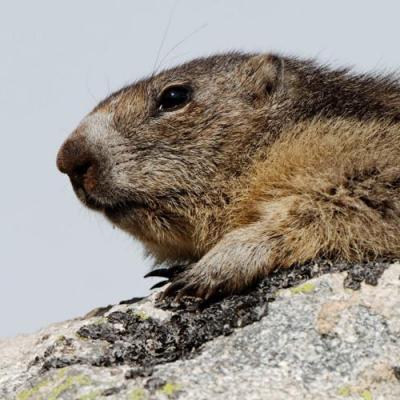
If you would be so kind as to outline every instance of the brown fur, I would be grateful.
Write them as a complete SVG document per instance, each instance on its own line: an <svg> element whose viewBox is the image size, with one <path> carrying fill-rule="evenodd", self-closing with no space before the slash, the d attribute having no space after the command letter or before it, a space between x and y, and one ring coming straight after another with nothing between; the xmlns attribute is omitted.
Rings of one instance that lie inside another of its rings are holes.
<svg viewBox="0 0 400 400"><path fill-rule="evenodd" d="M354 261L367 260L382 256L399 257L400 241L397 233L400 215L400 143L399 132L400 110L400 88L393 77L354 76L346 70L334 71L311 62L271 55L251 55L235 53L196 60L125 88L101 102L64 144L58 156L59 169L69 174L79 197L89 206L104 212L112 222L141 240L158 263L191 262L169 290L206 297L221 293L238 292L276 268L287 267L319 257ZM177 111L161 113L157 109L157 98L167 85L188 84L193 88L193 99Z"/></svg>

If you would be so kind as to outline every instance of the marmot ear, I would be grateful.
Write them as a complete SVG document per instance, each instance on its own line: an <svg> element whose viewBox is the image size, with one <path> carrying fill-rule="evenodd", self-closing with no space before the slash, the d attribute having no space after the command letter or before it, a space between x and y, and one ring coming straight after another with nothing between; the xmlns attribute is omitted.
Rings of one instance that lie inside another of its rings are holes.
<svg viewBox="0 0 400 400"><path fill-rule="evenodd" d="M284 60L277 56L269 54L263 54L259 55L256 55L247 60L242 70L242 86L252 93L258 99L263 98L272 94L283 88L284 74Z"/></svg>

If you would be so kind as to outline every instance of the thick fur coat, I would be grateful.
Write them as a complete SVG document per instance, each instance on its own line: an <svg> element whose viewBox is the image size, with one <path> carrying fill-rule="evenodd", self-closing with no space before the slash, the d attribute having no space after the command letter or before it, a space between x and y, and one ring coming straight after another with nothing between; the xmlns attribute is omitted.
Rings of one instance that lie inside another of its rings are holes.
<svg viewBox="0 0 400 400"><path fill-rule="evenodd" d="M139 239L158 263L188 263L169 288L167 293L189 294L204 297L239 292L276 269L289 267L320 257L350 261L400 256L399 222L400 216L400 86L394 77L357 75L345 70L332 70L309 61L273 55L233 53L198 59L140 81L115 93L103 101L85 118L60 149L57 162L60 170L68 174L79 198L88 206L101 212L116 225Z"/></svg>

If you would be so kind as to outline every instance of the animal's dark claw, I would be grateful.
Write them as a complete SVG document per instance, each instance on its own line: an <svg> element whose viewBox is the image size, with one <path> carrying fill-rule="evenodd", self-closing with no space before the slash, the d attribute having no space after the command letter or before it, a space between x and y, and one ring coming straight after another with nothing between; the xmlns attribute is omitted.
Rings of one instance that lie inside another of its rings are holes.
<svg viewBox="0 0 400 400"><path fill-rule="evenodd" d="M158 282L152 286L151 286L150 290L156 289L164 286L169 282L168 280L164 280L159 282Z"/></svg>
<svg viewBox="0 0 400 400"><path fill-rule="evenodd" d="M161 268L159 269L155 269L144 275L145 278L152 277L156 277L171 278L172 272L170 268Z"/></svg>
<svg viewBox="0 0 400 400"><path fill-rule="evenodd" d="M144 276L145 278L150 277L159 277L166 278L170 280L178 275L184 270L185 266L181 265L178 265L167 268L163 268L155 269L151 271Z"/></svg>

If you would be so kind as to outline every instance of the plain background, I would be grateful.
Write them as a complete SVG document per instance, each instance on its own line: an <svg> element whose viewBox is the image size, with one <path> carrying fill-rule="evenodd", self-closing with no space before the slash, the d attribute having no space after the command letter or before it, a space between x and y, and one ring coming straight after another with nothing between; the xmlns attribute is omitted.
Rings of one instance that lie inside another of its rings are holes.
<svg viewBox="0 0 400 400"><path fill-rule="evenodd" d="M49 323L81 315L95 307L146 294L153 281L142 278L152 263L143 258L140 245L124 234L112 228L102 217L83 208L74 195L66 177L56 171L55 159L58 148L84 115L100 100L114 90L153 71L161 44L159 60L166 67L197 56L227 50L279 51L284 53L316 58L334 65L353 65L357 71L394 71L400 66L399 35L399 20L400 6L398 1L305 1L162 0L124 1L110 1L2 0L0 4L0 181L1 185L0 208L0 337L36 330Z"/></svg>

